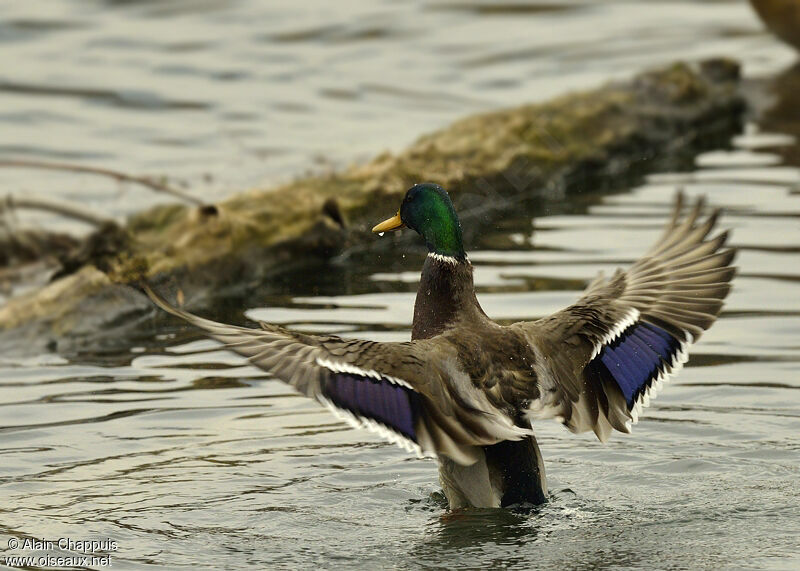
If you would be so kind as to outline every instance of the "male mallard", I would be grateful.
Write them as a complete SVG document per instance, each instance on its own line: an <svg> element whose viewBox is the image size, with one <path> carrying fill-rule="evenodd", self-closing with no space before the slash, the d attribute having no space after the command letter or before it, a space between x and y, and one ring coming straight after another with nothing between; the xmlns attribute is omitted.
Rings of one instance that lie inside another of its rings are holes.
<svg viewBox="0 0 800 571"><path fill-rule="evenodd" d="M728 233L706 240L717 219L718 211L700 223L701 200L681 222L682 199L680 194L671 220L658 243L626 272L619 270L610 278L597 277L574 305L541 320L502 326L492 321L478 304L473 285L473 268L463 249L460 223L447 192L435 184L418 184L408 191L397 214L372 230L379 233L406 226L420 233L429 249L415 303L412 341L383 343L301 333L263 322L260 330L222 324L194 316L172 306L147 290L160 307L205 330L210 336L308 396L313 397L356 427L368 428L418 455L438 457L440 480L451 507L498 507L523 502L542 503L546 496L544 469L531 424L534 419L557 418L574 433L592 430L604 442L613 429L627 433L662 382L686 362L686 348L713 323L731 286L733 249L722 250Z"/></svg>

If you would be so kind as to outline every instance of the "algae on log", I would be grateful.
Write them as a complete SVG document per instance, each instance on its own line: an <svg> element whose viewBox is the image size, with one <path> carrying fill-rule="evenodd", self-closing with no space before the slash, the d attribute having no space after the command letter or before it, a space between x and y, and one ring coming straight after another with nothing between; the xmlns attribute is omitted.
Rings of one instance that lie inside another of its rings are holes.
<svg viewBox="0 0 800 571"><path fill-rule="evenodd" d="M145 278L151 281L176 280L184 287L194 287L182 279L201 274L206 287L224 287L237 279L252 282L290 261L294 264L332 256L344 250L374 243L368 229L398 204L408 187L420 181L434 181L448 189L468 228L471 219L488 211L501 212L526 199L557 200L570 193L592 191L613 186L618 178L630 179L658 168L682 163L704 149L724 145L740 128L745 105L738 89L739 65L728 60L711 60L695 66L680 63L591 91L563 96L549 102L472 116L423 137L400 154L385 153L366 164L333 174L303 178L274 189L257 189L235 195L215 206L189 207L179 205L158 207L130 217L125 229L128 238L116 256L104 255L101 272L88 259L86 265L35 292L10 300L0 311L0 337L10 339L23 326L30 336L45 332L56 338L87 335L122 317L150 307L141 294L126 285ZM403 247L403 240L391 242L397 247Z"/></svg>

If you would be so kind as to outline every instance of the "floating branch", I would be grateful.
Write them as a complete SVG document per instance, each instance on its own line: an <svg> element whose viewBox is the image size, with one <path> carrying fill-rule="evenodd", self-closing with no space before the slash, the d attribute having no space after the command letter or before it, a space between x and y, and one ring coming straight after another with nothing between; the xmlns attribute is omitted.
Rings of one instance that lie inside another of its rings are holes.
<svg viewBox="0 0 800 571"><path fill-rule="evenodd" d="M36 161L13 159L0 160L0 167L44 169L84 173L110 177L122 182L130 182L142 185L158 192L166 193L196 205L205 206L203 201L173 186L146 176L137 176L106 168L46 161Z"/></svg>
<svg viewBox="0 0 800 571"><path fill-rule="evenodd" d="M6 210L10 210L23 208L48 211L81 221L92 225L98 227L110 224L116 225L116 221L111 218L77 205L68 202L51 199L26 193L24 196L14 195L8 194L0 200L0 213Z"/></svg>

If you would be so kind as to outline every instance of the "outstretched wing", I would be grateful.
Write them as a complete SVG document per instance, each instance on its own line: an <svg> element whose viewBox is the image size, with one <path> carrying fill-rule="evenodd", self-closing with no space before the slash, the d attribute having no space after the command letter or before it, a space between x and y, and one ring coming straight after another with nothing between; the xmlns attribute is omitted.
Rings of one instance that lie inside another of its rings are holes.
<svg viewBox="0 0 800 571"><path fill-rule="evenodd" d="M261 322L262 330L223 324L199 317L174 307L145 286L145 291L158 306L198 327L231 350L248 358L250 362L323 404L354 427L368 429L420 456L443 454L462 464L470 464L477 460L476 448L503 440L517 440L530 432L515 426L507 415L493 406L482 392L456 379L464 373L455 367L455 353L446 340L434 339L400 343L383 343L361 340L347 340L332 336L308 335Z"/></svg>
<svg viewBox="0 0 800 571"><path fill-rule="evenodd" d="M609 280L599 276L574 305L539 321L512 325L526 334L537 355L538 392L528 411L532 418L559 417L572 432L593 430L601 441L605 441L613 428L626 433L669 375L677 373L688 358L686 350L715 320L729 291L735 268L730 266L736 250L723 249L728 236L727 231L707 240L719 214L718 209L702 222L698 220L704 204L701 198L682 221L683 194L679 193L672 218L658 242L627 271L618 270Z"/></svg>

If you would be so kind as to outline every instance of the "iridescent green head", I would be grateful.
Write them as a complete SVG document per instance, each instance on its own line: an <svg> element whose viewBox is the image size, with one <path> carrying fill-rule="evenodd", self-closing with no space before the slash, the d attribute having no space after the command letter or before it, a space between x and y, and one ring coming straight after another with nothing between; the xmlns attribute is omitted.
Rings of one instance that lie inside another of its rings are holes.
<svg viewBox="0 0 800 571"><path fill-rule="evenodd" d="M449 195L442 187L431 183L421 183L408 189L397 215L373 227L373 232L383 232L397 229L406 226L418 232L424 239L430 252L463 260L465 256L462 241L461 226Z"/></svg>

